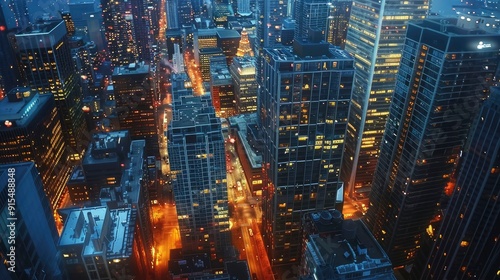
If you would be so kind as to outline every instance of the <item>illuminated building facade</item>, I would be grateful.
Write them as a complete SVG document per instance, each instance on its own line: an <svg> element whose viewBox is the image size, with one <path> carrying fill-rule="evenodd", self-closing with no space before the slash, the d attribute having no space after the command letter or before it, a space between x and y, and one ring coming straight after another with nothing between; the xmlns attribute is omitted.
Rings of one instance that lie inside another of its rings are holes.
<svg viewBox="0 0 500 280"><path fill-rule="evenodd" d="M114 95L116 99L116 107L120 123L120 129L129 131L132 140L138 140L142 139L146 140L146 154L156 156L159 154L158 136L156 117L156 98L153 78L148 64L142 62L138 63L132 63L127 66L115 67L112 78L114 89Z"/></svg>
<svg viewBox="0 0 500 280"><path fill-rule="evenodd" d="M375 237L388 254L394 266L398 267L412 263L419 246L420 238L435 215L443 192L457 164L473 118L478 111L480 103L488 94L499 60L500 35L477 30L457 28L455 19L436 19L409 23L400 67L381 148L380 157L373 178L373 186L370 195L370 207L366 216L366 222Z"/></svg>
<svg viewBox="0 0 500 280"><path fill-rule="evenodd" d="M241 37L239 41L239 45L237 51L236 56L240 57L245 56L254 56L254 53L251 47L250 42L248 38L248 33L244 27L241 32Z"/></svg>
<svg viewBox="0 0 500 280"><path fill-rule="evenodd" d="M299 261L301 254L301 216L306 211L335 208L342 209L343 199L343 184L340 180L340 172L354 72L353 59L349 54L323 42L295 42L294 48L265 49L265 62L264 75L266 79L259 101L260 105L260 128L263 134L264 148L262 155L263 174L262 209L263 213L262 232L268 255L272 266L288 266Z"/></svg>
<svg viewBox="0 0 500 280"><path fill-rule="evenodd" d="M326 41L330 43L343 49L345 46L347 34L348 27L353 0L332 0L330 7L330 11L327 32Z"/></svg>
<svg viewBox="0 0 500 280"><path fill-rule="evenodd" d="M127 65L135 61L137 53L137 46L134 41L133 16L131 13L131 1L123 1L101 0L101 5L103 18L103 22L105 30L105 36L107 43L107 50L113 66L118 66Z"/></svg>
<svg viewBox="0 0 500 280"><path fill-rule="evenodd" d="M441 221L441 225L431 236L435 241L430 254L425 256L422 266L412 270L413 279L458 279L462 278L493 279L498 276L498 265L500 261L498 235L500 231L500 204L498 197L500 190L500 141L500 128L498 120L500 119L500 88L492 88L491 94L482 107L472 126L456 177L457 178L453 194Z"/></svg>
<svg viewBox="0 0 500 280"><path fill-rule="evenodd" d="M212 60L210 66L210 72L211 76L210 83L210 89L212 100L216 114L219 117L225 118L236 115L235 102L234 87L232 79L227 66L224 60L217 62Z"/></svg>
<svg viewBox="0 0 500 280"><path fill-rule="evenodd" d="M0 230L2 234L0 238L0 278L6 280L29 279L52 279L59 280L66 279L63 274L61 261L57 248L58 234L49 202L44 192L44 186L33 161L13 164L0 165L0 214L2 218L0 222ZM8 201L13 198L15 199L15 221L9 219L11 210ZM11 251L11 246L15 247L14 256L14 272L8 270ZM9 190L10 178L14 178L15 182L14 198L8 194L13 194ZM9 232L13 232L15 237L15 245L10 242ZM15 227L10 226L14 223Z"/></svg>
<svg viewBox="0 0 500 280"><path fill-rule="evenodd" d="M193 50L195 58L196 64L200 65L200 57L199 57L201 49L208 48L214 48L218 47L217 33L217 29L199 29L194 31L194 39L193 44L194 50Z"/></svg>
<svg viewBox="0 0 500 280"><path fill-rule="evenodd" d="M211 61L213 57L223 58L225 64L226 63L226 59L221 48L202 48L204 49L200 49L199 56L200 61L199 64L201 75L203 82L209 82L211 78L210 69Z"/></svg>
<svg viewBox="0 0 500 280"><path fill-rule="evenodd" d="M59 203L69 176L68 155L65 149L66 144L63 137L60 120L52 93L42 95L35 92L31 92L29 88L14 88L8 93L7 97L0 101L0 139L0 163L4 164L28 161L34 161L40 174L44 187L45 192L49 199L51 206L55 209Z"/></svg>
<svg viewBox="0 0 500 280"><path fill-rule="evenodd" d="M167 132L168 142L168 150L173 181L173 191L175 199L183 252L202 252L209 253L212 260L221 258L227 246L231 245L231 236L229 226L228 199L226 180L226 168L224 142L220 118L216 117L210 98L205 97L184 96L175 98L173 106L173 119L170 124Z"/></svg>
<svg viewBox="0 0 500 280"><path fill-rule="evenodd" d="M247 57L235 57L230 67L230 72L234 86L234 99L236 102L236 109L237 113L242 114L256 112L257 110L257 96L258 88L255 76L255 58L246 56Z"/></svg>
<svg viewBox="0 0 500 280"><path fill-rule="evenodd" d="M37 91L41 94L50 93L54 95L57 108L60 116L63 135L67 143L71 149L70 154L70 160L79 160L80 156L84 149L84 145L80 142L84 137L85 125L82 108L82 91L74 64L72 59L64 21L58 20L34 25L15 35L17 57L19 66L23 71L29 87L33 90Z"/></svg>
<svg viewBox="0 0 500 280"><path fill-rule="evenodd" d="M344 158L342 178L350 195L357 193L369 193L371 186L374 172L379 155L379 151L393 93L406 32L406 27L409 20L425 18L430 0L413 0L401 2L385 0L379 1L361 0L353 2L349 24L345 49L355 58L356 68L353 95L350 111L348 132L346 142L346 154Z"/></svg>
<svg viewBox="0 0 500 280"><path fill-rule="evenodd" d="M70 12L68 11L60 11L60 15L61 17L64 21L66 26L67 32L67 36L71 37L72 36L75 34L75 25Z"/></svg>

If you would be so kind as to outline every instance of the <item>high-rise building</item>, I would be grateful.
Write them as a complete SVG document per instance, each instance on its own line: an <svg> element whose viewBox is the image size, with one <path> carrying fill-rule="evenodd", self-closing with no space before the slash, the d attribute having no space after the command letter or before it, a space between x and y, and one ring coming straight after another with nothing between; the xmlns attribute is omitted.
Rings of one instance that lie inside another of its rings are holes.
<svg viewBox="0 0 500 280"><path fill-rule="evenodd" d="M179 220L179 226L183 252L202 252L209 253L212 260L223 258L224 250L231 244L229 224L228 199L226 180L226 168L224 142L220 119L216 117L209 97L180 96L174 99L173 110L173 118L167 131L170 162L177 213Z"/></svg>
<svg viewBox="0 0 500 280"><path fill-rule="evenodd" d="M235 101L234 88L233 81L229 72L228 66L225 64L225 60L219 61L215 60L215 61L212 60L210 64L210 91L212 99L212 103L215 109L216 116L220 117L225 118L236 115Z"/></svg>
<svg viewBox="0 0 500 280"><path fill-rule="evenodd" d="M58 234L49 202L44 192L44 186L34 163L30 162L23 162L14 164L0 165L0 212L2 219L0 223L1 240L0 245L0 275L4 280L31 279L63 279L60 256L57 249Z"/></svg>
<svg viewBox="0 0 500 280"><path fill-rule="evenodd" d="M238 49L238 45L240 41L240 35L237 30L231 29L217 29L217 47L221 48L227 60L227 65L231 64L234 56L236 56Z"/></svg>
<svg viewBox="0 0 500 280"><path fill-rule="evenodd" d="M129 1L123 1L101 0L101 4L103 17L103 22L105 30L105 35L107 43L107 49L111 61L114 66L120 66L129 64L135 62L137 51L137 46L134 41L133 16L131 12L131 7L132 3Z"/></svg>
<svg viewBox="0 0 500 280"><path fill-rule="evenodd" d="M329 0L299 0L294 3L294 18L296 22L295 27L295 36L296 40L298 40L309 37L309 30L317 30L321 31L322 40L326 39L328 24L331 8L331 4Z"/></svg>
<svg viewBox="0 0 500 280"><path fill-rule="evenodd" d="M349 54L326 43L296 41L294 48L266 48L264 58L265 62L264 74L266 78L259 101L260 105L260 127L262 131L264 142L263 160L264 178L262 205L263 216L262 231L268 254L272 266L286 266L299 261L301 253L301 215L307 211L334 208L342 209L343 197L343 184L340 180L340 172L354 72L353 58Z"/></svg>
<svg viewBox="0 0 500 280"><path fill-rule="evenodd" d="M85 146L81 143L83 138L85 129L85 125L82 108L82 91L74 64L71 56L70 47L68 41L65 23L61 20L56 21L49 21L32 26L15 35L17 57L19 66L24 72L28 85L32 90L37 91L41 94L50 93L54 95L61 122L61 128L65 139L70 148L70 160L79 160Z"/></svg>
<svg viewBox="0 0 500 280"><path fill-rule="evenodd" d="M257 111L257 94L258 90L257 83L255 76L255 58L247 56L245 57L235 57L230 67L230 72L234 86L234 98L236 102L236 112L240 114L251 113Z"/></svg>
<svg viewBox="0 0 500 280"><path fill-rule="evenodd" d="M328 25L326 37L326 41L336 46L339 46L343 49L345 45L347 34L348 26L353 0L332 0L330 7L330 12L328 21Z"/></svg>
<svg viewBox="0 0 500 280"><path fill-rule="evenodd" d="M116 99L116 107L120 122L120 129L124 129L129 130L132 140L137 140L142 139L146 140L146 154L155 156L159 154L158 135L156 116L156 105L157 98L155 94L155 90L153 78L148 64L142 62L138 63L132 63L127 66L115 67L112 78L114 87L114 95Z"/></svg>
<svg viewBox="0 0 500 280"><path fill-rule="evenodd" d="M257 39L259 43L258 50L262 52L262 48L268 47L272 47L276 45L280 45L281 41L281 28L283 21L288 15L288 1L270 0L267 1L263 0L257 0L257 6L259 14L259 19L257 27Z"/></svg>
<svg viewBox="0 0 500 280"><path fill-rule="evenodd" d="M0 101L0 139L0 163L4 164L28 161L34 161L43 183L44 190L52 207L57 209L69 177L70 167L67 163L68 155L65 149L66 144L61 131L61 124L52 94L41 95L35 92L31 92L29 88L14 88L8 93L7 97Z"/></svg>
<svg viewBox="0 0 500 280"><path fill-rule="evenodd" d="M255 55L259 58L257 62L257 68L256 75L258 83L262 87L263 80L262 71L264 63L261 58L263 55L263 48L276 46L281 44L281 33L282 25L288 14L288 1L268 0L256 0L258 16L257 17L256 38Z"/></svg>
<svg viewBox="0 0 500 280"><path fill-rule="evenodd" d="M199 29L194 31L194 39L193 43L194 51L193 49L196 64L200 65L200 61L199 54L201 49L206 48L214 48L218 47L217 34L217 30L215 29Z"/></svg>
<svg viewBox="0 0 500 280"><path fill-rule="evenodd" d="M7 2L2 2L0 5L0 49L2 50L0 53L0 61L3 61L0 65L0 96L4 96L9 91L18 85L20 80L20 74L15 57L14 50L11 44L12 38L19 28L17 24L18 23L8 7L4 7Z"/></svg>
<svg viewBox="0 0 500 280"><path fill-rule="evenodd" d="M165 3L166 16L167 24L167 29L179 29L180 27L178 15L178 10L177 6L178 4L178 0L166 0Z"/></svg>
<svg viewBox="0 0 500 280"><path fill-rule="evenodd" d="M460 156L473 117L478 111L480 103L487 95L499 62L500 35L477 30L463 29L456 26L456 19L438 19L419 21L408 24L407 37L403 50L401 62L386 128L383 136L379 160L373 178L373 186L370 195L370 208L366 216L366 223L383 248L388 254L394 266L408 265L412 262L419 247L419 239L436 214L440 199Z"/></svg>
<svg viewBox="0 0 500 280"><path fill-rule="evenodd" d="M193 20L193 12L192 1L190 0L182 0L178 2L177 8L178 18L180 27L184 26L185 25L191 25L191 24Z"/></svg>
<svg viewBox="0 0 500 280"><path fill-rule="evenodd" d="M70 12L68 11L59 11L61 17L64 21L66 26L67 32L67 36L71 37L71 36L75 35L75 25Z"/></svg>
<svg viewBox="0 0 500 280"><path fill-rule="evenodd" d="M151 63L153 59L153 53L151 49L154 39L151 35L152 30L155 29L151 25L151 20L150 20L153 15L154 11L150 9L151 5L153 1L149 0L131 0L131 14L133 18L133 40L135 43L137 50L136 60ZM157 22L152 24L158 25Z"/></svg>
<svg viewBox="0 0 500 280"><path fill-rule="evenodd" d="M435 239L430 254L425 257L421 267L415 267L411 273L414 279L462 279L466 278L493 279L498 276L498 272L500 260L500 246L498 239L500 232L500 203L497 198L500 191L499 179L500 175L500 131L500 88L492 88L490 97L486 100L472 126L467 143L460 161L453 193L441 220L441 224L435 233L430 237Z"/></svg>
<svg viewBox="0 0 500 280"><path fill-rule="evenodd" d="M226 63L226 57L224 56L221 48L202 48L204 49L200 49L199 60L200 58L199 66L201 74L202 81L205 82L209 82L211 77L210 71L210 67L211 61L213 57L217 57L224 60L224 63Z"/></svg>
<svg viewBox="0 0 500 280"><path fill-rule="evenodd" d="M371 0L361 0L353 2L349 24L345 49L355 58L357 67L354 81L353 100L350 111L348 132L347 136L342 178L350 195L360 192L369 193L371 186L374 172L379 156L380 145L394 89L408 21L414 19L424 19L427 13L429 0L414 0L399 2L384 0L375 2Z"/></svg>

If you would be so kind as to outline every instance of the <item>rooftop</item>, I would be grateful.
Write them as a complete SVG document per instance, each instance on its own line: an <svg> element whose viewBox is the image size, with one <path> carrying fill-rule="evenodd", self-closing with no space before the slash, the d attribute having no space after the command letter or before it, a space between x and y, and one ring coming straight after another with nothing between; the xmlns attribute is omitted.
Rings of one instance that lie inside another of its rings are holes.
<svg viewBox="0 0 500 280"><path fill-rule="evenodd" d="M150 70L150 66L144 62L139 62L135 63L130 63L129 65L125 66L115 67L113 72L113 76L127 75L148 74Z"/></svg>
<svg viewBox="0 0 500 280"><path fill-rule="evenodd" d="M383 250L375 239L361 220L343 220L342 215L339 211L335 210L325 211L309 213L306 218L310 222L306 227L310 232L307 245L307 249L317 267L328 267L333 268L335 274L338 275L350 273L357 271L367 271L384 267L392 271L392 265L387 255Z"/></svg>
<svg viewBox="0 0 500 280"><path fill-rule="evenodd" d="M123 201L133 204L137 204L139 200L140 194L141 184L144 172L143 173L144 151L146 145L145 140L135 140L131 142L130 149L129 158L129 162L125 164L126 169L124 171L121 180L121 185L120 187L123 193Z"/></svg>
<svg viewBox="0 0 500 280"><path fill-rule="evenodd" d="M7 129L13 126L26 126L36 116L40 108L54 96L50 94L41 95L33 92L28 88L24 87L17 87L8 92L7 96L0 100L0 129Z"/></svg>
<svg viewBox="0 0 500 280"><path fill-rule="evenodd" d="M233 29L217 29L217 34L219 38L224 39L232 39L239 38L241 37L239 32Z"/></svg>
<svg viewBox="0 0 500 280"><path fill-rule="evenodd" d="M97 207L85 208L73 210L69 215L65 223L59 242L59 247L78 245L82 246L82 256L89 255L93 255L96 253L106 251L108 258L121 257L129 257L132 253L131 241L133 238L133 231L135 222L131 222L132 214L132 209L128 208L123 208L111 210L104 206Z"/></svg>

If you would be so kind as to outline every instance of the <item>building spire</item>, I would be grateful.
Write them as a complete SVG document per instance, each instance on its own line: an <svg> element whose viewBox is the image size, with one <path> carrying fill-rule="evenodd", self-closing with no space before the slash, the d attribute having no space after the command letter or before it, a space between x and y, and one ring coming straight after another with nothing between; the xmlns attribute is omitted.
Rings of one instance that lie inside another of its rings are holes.
<svg viewBox="0 0 500 280"><path fill-rule="evenodd" d="M248 55L246 56L254 56L253 50L251 48L250 43L248 38L248 34L245 28L244 27L241 33L241 38L239 43L239 47L238 47L236 56L241 57Z"/></svg>

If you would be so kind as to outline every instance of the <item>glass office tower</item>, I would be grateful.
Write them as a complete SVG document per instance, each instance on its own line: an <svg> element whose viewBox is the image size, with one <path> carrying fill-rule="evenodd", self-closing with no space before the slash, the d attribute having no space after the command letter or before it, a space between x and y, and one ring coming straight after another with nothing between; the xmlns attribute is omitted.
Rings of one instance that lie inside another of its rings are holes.
<svg viewBox="0 0 500 280"><path fill-rule="evenodd" d="M356 193L369 193L373 176L379 155L380 144L388 114L391 100L393 93L406 32L406 25L409 20L424 18L428 10L429 0L414 0L406 1L384 0L379 1L367 0L354 1L352 6L345 49L354 56L356 71L354 83L353 100L350 111L348 134L346 141L346 153L342 177L351 196Z"/></svg>
<svg viewBox="0 0 500 280"><path fill-rule="evenodd" d="M263 191L263 216L262 233L272 267L281 266L286 267L300 259L301 249L301 217L305 211L335 208L342 209L343 193L343 184L339 179L347 122L347 118L354 72L352 56L343 51L335 48L327 43L308 43L300 43L293 48L265 49L264 62L264 73L265 81L260 98L260 126L262 131L264 144L263 159L264 184Z"/></svg>
<svg viewBox="0 0 500 280"><path fill-rule="evenodd" d="M493 279L498 276L498 272L500 260L500 244L498 240L500 232L500 202L498 198L500 190L500 130L500 87L492 88L491 95L482 107L470 131L469 140L464 149L464 155L461 160L454 191L443 217L440 228L430 236L435 240L430 253L420 267L412 270L413 279L462 279L466 278Z"/></svg>
<svg viewBox="0 0 500 280"><path fill-rule="evenodd" d="M394 266L406 265L411 263L419 246L419 239L435 214L445 187L456 167L473 118L478 111L481 102L488 94L490 84L493 80L499 60L500 34L487 34L480 30L472 30L456 27L456 19L432 19L409 24L399 72L381 148L380 157L373 179L373 185L370 197L370 208L366 216L366 223L389 256Z"/></svg>

